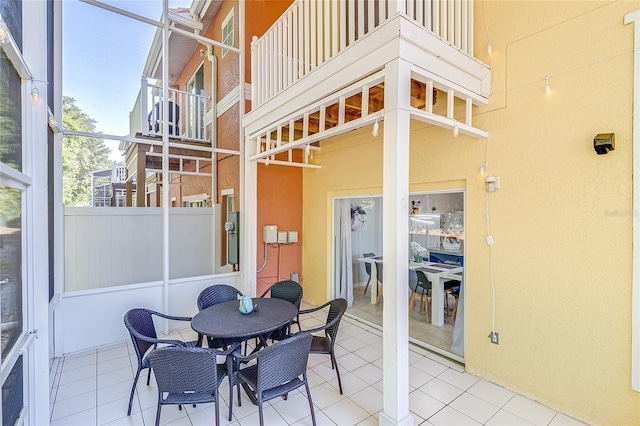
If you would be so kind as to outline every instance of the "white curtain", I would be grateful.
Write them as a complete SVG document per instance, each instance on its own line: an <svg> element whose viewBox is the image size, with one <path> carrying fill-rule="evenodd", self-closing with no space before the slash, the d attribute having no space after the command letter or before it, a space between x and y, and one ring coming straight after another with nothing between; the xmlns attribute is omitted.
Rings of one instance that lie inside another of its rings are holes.
<svg viewBox="0 0 640 426"><path fill-rule="evenodd" d="M346 199L335 200L334 216L335 230L334 245L335 249L334 262L334 298L346 298L349 307L353 302L353 283L352 264L351 241L351 218L350 201Z"/></svg>
<svg viewBox="0 0 640 426"><path fill-rule="evenodd" d="M451 350L453 353L461 357L464 357L464 325L465 299L464 280L461 282L459 295L458 306L456 313L453 334L453 340Z"/></svg>

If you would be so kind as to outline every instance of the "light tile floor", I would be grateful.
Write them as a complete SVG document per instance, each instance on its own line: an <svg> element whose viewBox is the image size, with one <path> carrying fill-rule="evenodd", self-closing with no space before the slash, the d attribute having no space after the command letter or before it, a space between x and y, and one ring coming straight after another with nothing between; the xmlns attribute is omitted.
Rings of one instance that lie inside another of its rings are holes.
<svg viewBox="0 0 640 426"><path fill-rule="evenodd" d="M410 387L409 404L416 425L579 425L584 424L534 401L464 372L463 367L440 356L410 345ZM64 357L53 364L51 374L51 425L79 426L104 425L154 425L158 393L153 378L150 385L146 385L146 369L138 383L131 416L126 416L127 405L137 362L131 343L126 342ZM308 375L318 425L376 425L383 405L382 362L382 341L381 332L346 316L341 323L336 350L342 377L344 396L337 391L337 381L328 356L310 355ZM312 425L305 392L295 391L286 401L280 398L264 403L265 425ZM213 404L200 404L194 408L190 406L181 411L175 406L162 407L161 425L215 425ZM222 425L258 425L257 407L251 404L244 393L242 407L233 404L233 421L228 422L228 387L226 379L221 386L220 420ZM325 322L326 314L321 312L315 317L310 315L303 319L303 328L311 328ZM190 328L174 333L177 338L193 341L197 336Z"/></svg>

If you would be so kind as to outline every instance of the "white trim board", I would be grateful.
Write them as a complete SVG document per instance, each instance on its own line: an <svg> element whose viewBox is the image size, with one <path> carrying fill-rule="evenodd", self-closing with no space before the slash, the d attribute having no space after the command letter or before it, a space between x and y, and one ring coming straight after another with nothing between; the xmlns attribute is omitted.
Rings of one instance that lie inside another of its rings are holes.
<svg viewBox="0 0 640 426"><path fill-rule="evenodd" d="M633 264L632 287L632 363L631 367L632 385L633 390L640 392L640 218L637 213L640 209L640 83L640 41L640 10L626 14L624 21L625 25L634 22L634 61L633 128L633 230L633 243L632 260Z"/></svg>
<svg viewBox="0 0 640 426"><path fill-rule="evenodd" d="M240 100L240 86L238 85L231 90L225 97L218 102L216 107L217 117L219 117L228 110Z"/></svg>

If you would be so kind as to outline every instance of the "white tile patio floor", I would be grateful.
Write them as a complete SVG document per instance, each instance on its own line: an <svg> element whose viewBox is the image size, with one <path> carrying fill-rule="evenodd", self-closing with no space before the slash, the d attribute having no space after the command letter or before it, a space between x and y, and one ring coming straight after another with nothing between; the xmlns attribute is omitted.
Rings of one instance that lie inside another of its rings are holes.
<svg viewBox="0 0 640 426"><path fill-rule="evenodd" d="M410 407L416 425L579 425L584 424L541 404L467 373L460 365L417 347L410 346ZM127 342L67 356L54 363L51 373L51 425L80 426L105 425L154 425L158 394L152 377L150 386L146 385L147 370L143 370L138 383L131 416L126 416L128 400L137 362L131 342ZM336 350L345 395L339 395L335 374L326 355L310 355L308 375L318 425L377 425L383 403L382 388L382 333L346 316L340 326ZM295 391L286 401L280 398L264 403L265 425L312 425L305 393ZM180 412L176 406L162 407L161 425L215 425L213 404L200 404L194 408L189 406ZM258 425L257 407L251 404L244 393L241 408L234 401L232 422L228 422L228 386L226 378L221 386L220 425ZM327 314L321 313L316 317L308 316L303 321L303 330L324 323ZM196 334L189 328L174 334L178 339L195 340Z"/></svg>

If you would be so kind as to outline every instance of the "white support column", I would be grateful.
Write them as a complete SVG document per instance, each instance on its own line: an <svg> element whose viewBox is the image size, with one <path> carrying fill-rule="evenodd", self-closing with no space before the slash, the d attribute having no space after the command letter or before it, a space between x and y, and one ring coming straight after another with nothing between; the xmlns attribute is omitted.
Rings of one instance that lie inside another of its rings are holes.
<svg viewBox="0 0 640 426"><path fill-rule="evenodd" d="M379 425L414 425L414 420L409 411L408 307L407 299L408 291L408 218L409 178L410 100L411 68L410 63L398 59L386 65L385 72L385 105L383 149L384 154L383 167L383 238L384 245L383 254L384 259L383 282L383 361L383 411L379 416Z"/></svg>
<svg viewBox="0 0 640 426"><path fill-rule="evenodd" d="M169 37L168 0L163 0L163 27L162 34L163 38L162 49L162 110L163 112L162 129L162 210L163 236L162 267L163 295L162 299L163 312L170 313L169 288L170 271L169 268L169 252L170 248L169 233L169 142L169 122L164 118L169 109L168 93L169 59ZM169 334L169 320L164 320L164 333ZM137 190L141 190L138 186Z"/></svg>
<svg viewBox="0 0 640 426"><path fill-rule="evenodd" d="M632 373L632 389L640 393L640 218L637 213L640 209L640 54L638 50L640 46L640 10L625 15L624 24L634 23L634 71L633 122L633 174L634 178L633 187L633 251L632 255L633 263L632 288L632 363L631 367Z"/></svg>
<svg viewBox="0 0 640 426"><path fill-rule="evenodd" d="M47 84L47 2L24 2L22 6L23 34L23 57L35 81L22 83L24 97L22 108L24 143L23 172L32 178L32 183L24 192L25 196L23 208L23 242L26 246L27 269L23 273L23 293L26 298L23 328L38 338L29 341L28 337L24 342L23 377L27 380L24 385L25 424L32 424L36 425L49 423L49 388L41 383L48 383L50 362L49 349L49 257L48 238L50 230L48 224L48 164L47 98L50 89ZM34 104L28 94L31 88L38 88L41 99Z"/></svg>
<svg viewBox="0 0 640 426"><path fill-rule="evenodd" d="M240 184L244 190L242 191L240 219L240 236L242 243L240 253L240 266L242 287L240 290L245 294L255 295L257 286L256 276L257 246L257 161L250 161L249 158L258 152L252 152L255 144L248 138L244 141L244 156L240 158L244 166Z"/></svg>

